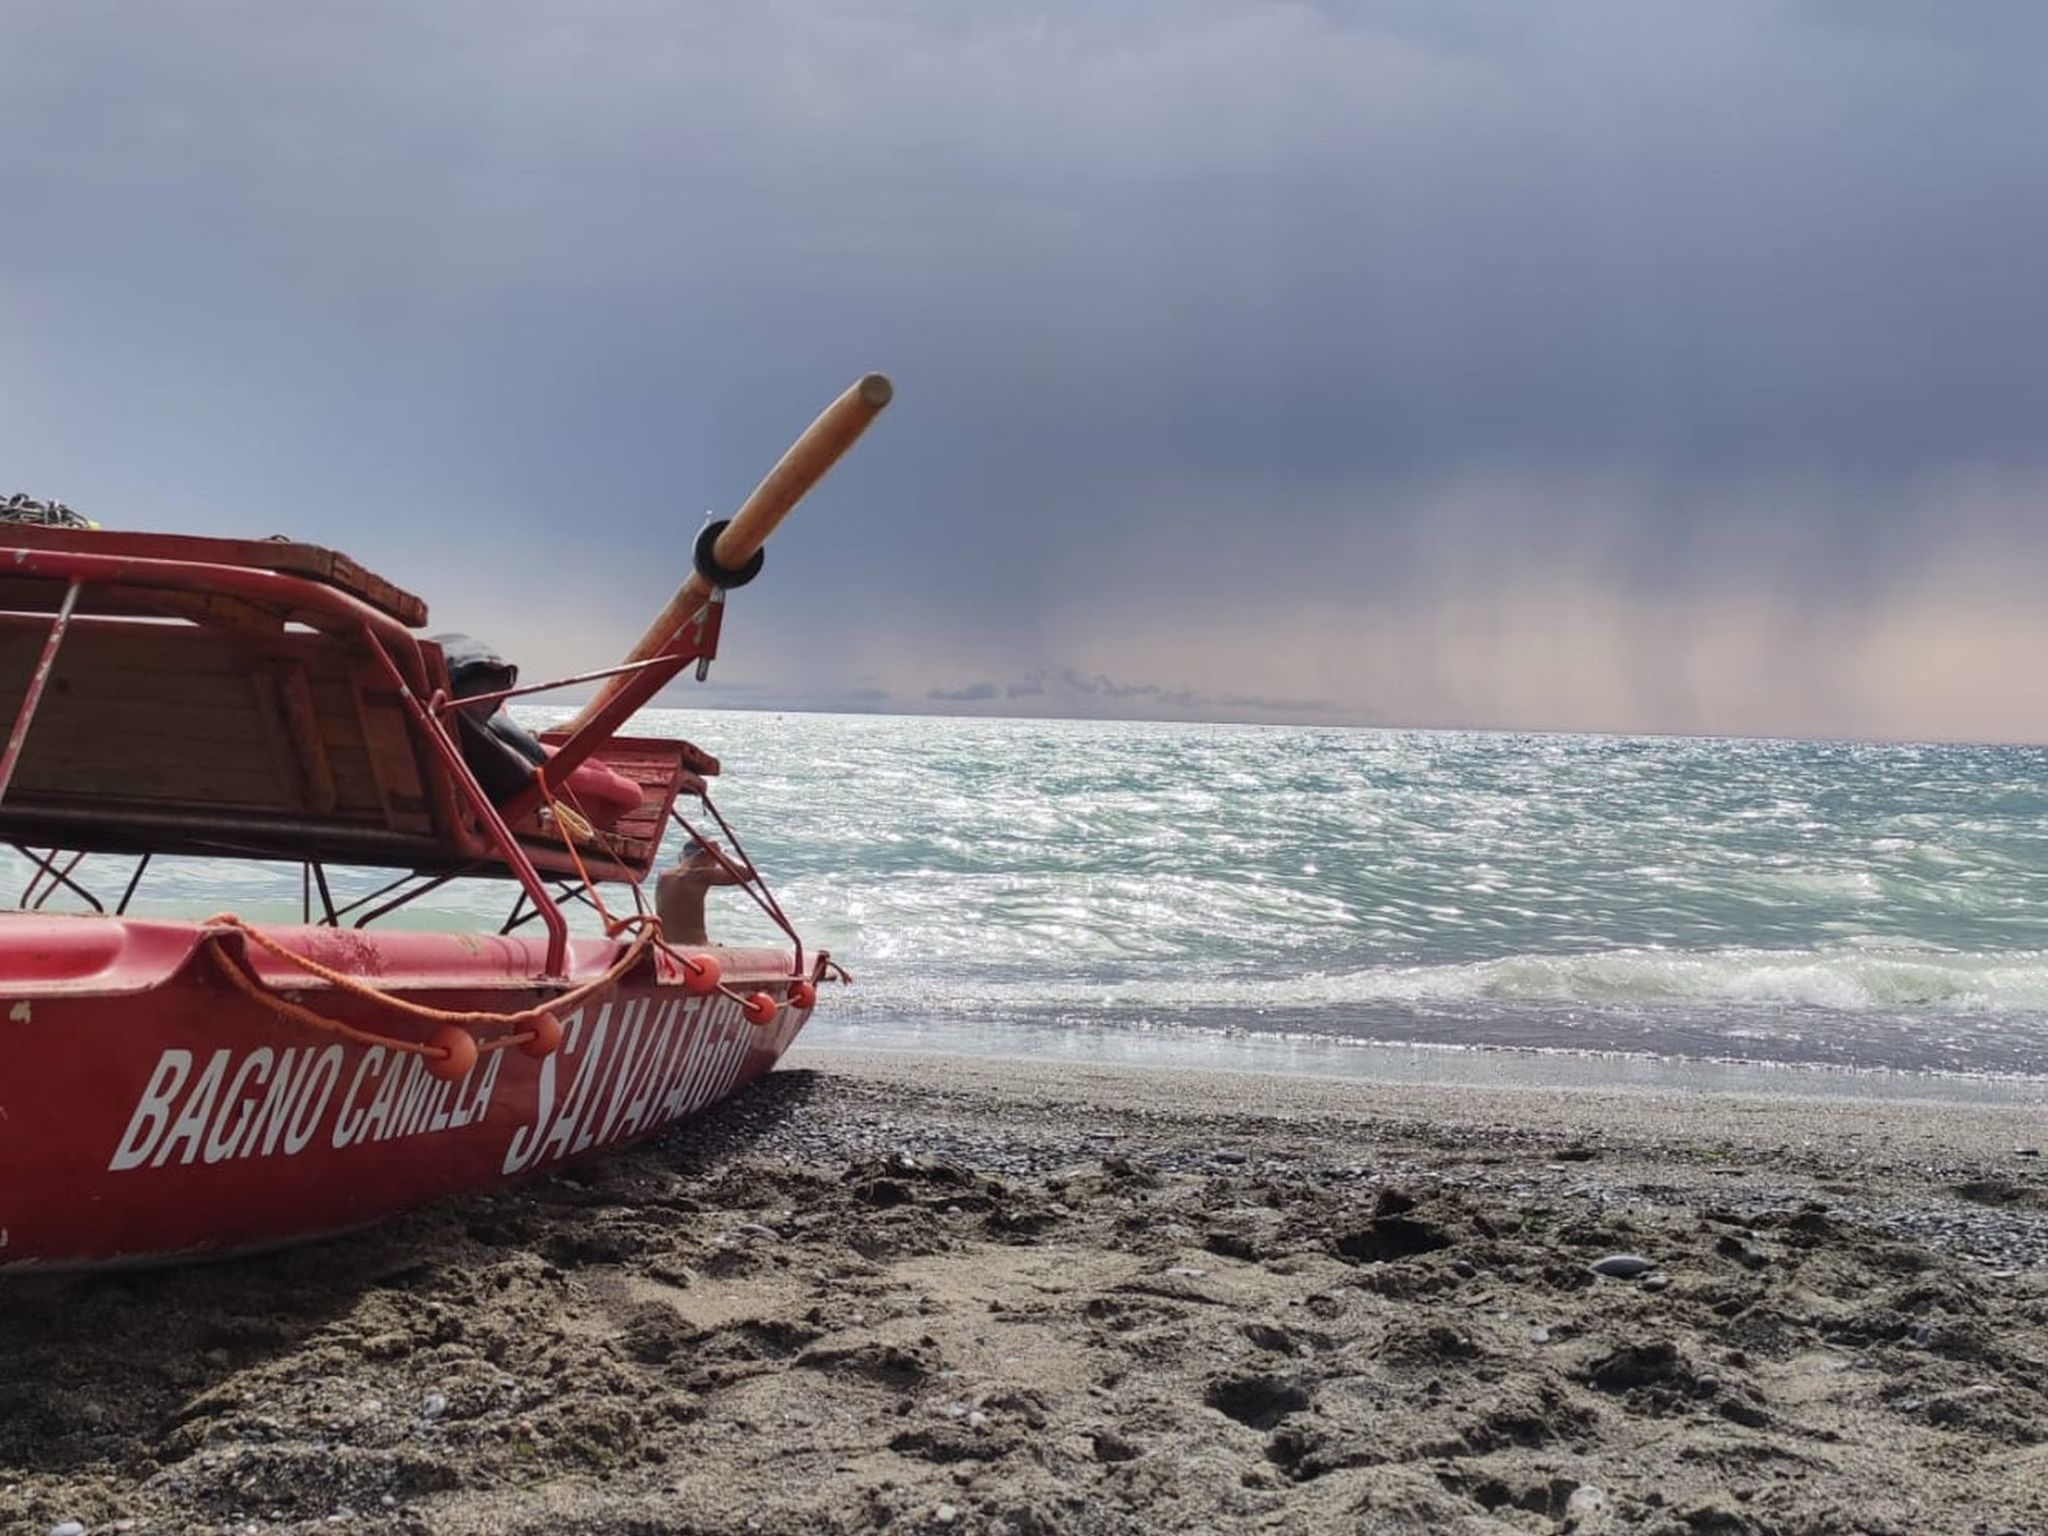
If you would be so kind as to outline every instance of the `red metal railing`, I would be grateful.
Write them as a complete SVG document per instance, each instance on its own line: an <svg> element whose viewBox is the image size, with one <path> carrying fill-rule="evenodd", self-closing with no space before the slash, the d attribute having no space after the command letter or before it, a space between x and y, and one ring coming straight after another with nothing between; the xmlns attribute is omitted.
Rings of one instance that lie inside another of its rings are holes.
<svg viewBox="0 0 2048 1536"><path fill-rule="evenodd" d="M460 843L469 842L455 809L465 807L484 829L489 851L499 857L538 906L548 931L545 977L555 979L566 975L568 933L566 917L550 900L529 855L512 834L507 818L489 800L432 706L444 697L438 673L418 640L400 623L351 595L311 580L256 568L53 549L10 549L6 559L8 574L68 584L0 759L0 801L18 762L64 635L82 592L89 586L126 586L151 590L231 595L364 645L392 684L414 727L444 772L434 777L448 835Z"/></svg>
<svg viewBox="0 0 2048 1536"><path fill-rule="evenodd" d="M32 673L5 748L0 754L0 803L4 803L6 792L25 744L28 733L83 586L80 580L74 578L69 584L59 606L38 661Z"/></svg>

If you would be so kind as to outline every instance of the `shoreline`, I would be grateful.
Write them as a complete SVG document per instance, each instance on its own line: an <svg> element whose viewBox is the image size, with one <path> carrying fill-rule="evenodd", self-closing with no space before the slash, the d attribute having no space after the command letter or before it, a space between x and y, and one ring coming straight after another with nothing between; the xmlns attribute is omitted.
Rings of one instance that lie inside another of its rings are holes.
<svg viewBox="0 0 2048 1536"><path fill-rule="evenodd" d="M925 1055L953 1059L1107 1067L1137 1071L1180 1070L1441 1087L1709 1095L1793 1100L1820 1099L2048 1109L2048 1075L1973 1073L1952 1070L1689 1056L1548 1046L1334 1039L1259 1032L1228 1034L1182 1028L1144 1032L979 1023L850 1023L814 1020L796 1047L858 1056Z"/></svg>
<svg viewBox="0 0 2048 1536"><path fill-rule="evenodd" d="M1907 1093L1864 1098L1838 1094L1698 1089L1655 1082L1603 1083L1596 1077L1565 1082L1419 1081L1412 1078L1134 1061L814 1043L807 1032L792 1045L779 1070L815 1070L913 1089L978 1090L1008 1098L1063 1100L1127 1109L1174 1108L1194 1116L1230 1112L1283 1118L1312 1113L1345 1115L1377 1125L1426 1119L1437 1125L1529 1120L1581 1130L1600 1118L1614 1133L1654 1140L1674 1123L1726 1135L1791 1124L1811 1133L1838 1131L1846 1119L1864 1121L1880 1134L1923 1141L1960 1157L1995 1158L2025 1143L2048 1151L2048 1102L1979 1103ZM1828 1069L1762 1067L1789 1077ZM1888 1074L1890 1083L1919 1082L1923 1074ZM1521 1065L1519 1054L1502 1051L1502 1067Z"/></svg>
<svg viewBox="0 0 2048 1536"><path fill-rule="evenodd" d="M768 1080L669 1134L506 1191L431 1208L326 1244L198 1268L14 1280L0 1295L0 1529L139 1532L618 1533L965 1531L1037 1536L1219 1531L1795 1533L2000 1531L2048 1523L2048 1111L2022 1107L1401 1083L799 1046ZM1605 1278L1591 1264L1640 1254L1649 1277Z"/></svg>

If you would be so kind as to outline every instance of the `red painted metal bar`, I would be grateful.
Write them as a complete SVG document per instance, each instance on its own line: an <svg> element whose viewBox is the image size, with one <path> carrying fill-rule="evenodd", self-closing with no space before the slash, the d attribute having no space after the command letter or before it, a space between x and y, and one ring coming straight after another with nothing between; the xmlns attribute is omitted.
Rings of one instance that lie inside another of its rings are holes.
<svg viewBox="0 0 2048 1536"><path fill-rule="evenodd" d="M53 621L50 631L29 681L5 748L0 754L0 803L4 801L60 647L84 584L80 577L73 575Z"/></svg>
<svg viewBox="0 0 2048 1536"><path fill-rule="evenodd" d="M71 878L71 874L86 855L81 851L73 851L69 860L61 870L55 867L57 858L67 850L56 848L46 857L25 845L17 842L10 845L35 867L35 872L16 903L18 911L41 910L60 888L69 888L96 911L104 911L103 905L94 894ZM51 883L45 890L41 883L47 877Z"/></svg>
<svg viewBox="0 0 2048 1536"><path fill-rule="evenodd" d="M626 724L628 720L691 663L715 657L724 604L708 601L695 620L677 630L674 650L649 660L649 665L631 675L586 723L558 747L538 771L549 793L558 793L570 774ZM542 802L542 786L538 783L514 796L505 807L507 817L516 822L535 811Z"/></svg>
<svg viewBox="0 0 2048 1536"><path fill-rule="evenodd" d="M115 911L116 916L124 915L154 855L145 853L140 858L130 877Z"/></svg>
<svg viewBox="0 0 2048 1536"><path fill-rule="evenodd" d="M381 918L404 907L461 877L461 870L421 879L421 883L380 904L373 906L354 921L352 927L359 930L369 926ZM338 916L334 925L339 926Z"/></svg>
<svg viewBox="0 0 2048 1536"><path fill-rule="evenodd" d="M733 850L732 856L727 854L700 833L675 807L671 806L671 816L687 837L716 861L772 922L782 929L795 946L794 974L803 972L803 941L743 848L737 835L707 795L699 798L717 822Z"/></svg>
<svg viewBox="0 0 2048 1536"><path fill-rule="evenodd" d="M308 862L317 889L322 898L325 914L324 923L328 926L339 927L339 922L323 864L316 859Z"/></svg>
<svg viewBox="0 0 2048 1536"><path fill-rule="evenodd" d="M104 912L103 904L89 890L72 878L72 874L87 855L82 851L73 851L61 869L54 866L60 850L53 850L44 868L50 877L50 884L36 895L33 910L42 910L61 888L73 891L97 912Z"/></svg>
<svg viewBox="0 0 2048 1536"><path fill-rule="evenodd" d="M376 636L366 628L364 638L386 672L419 731L442 762L448 776L486 828L501 858L537 906L547 903L545 888L527 853L512 834L505 820L479 785L456 744L432 710L418 698ZM549 979L565 979L568 937L566 917L551 904L546 904L542 919L549 934L544 976Z"/></svg>
<svg viewBox="0 0 2048 1536"><path fill-rule="evenodd" d="M316 615L339 633L368 629L403 665L409 687L430 692L431 682L418 639L397 620L349 594L311 579L247 567L59 550L7 546L0 534L0 550L4 550L6 574L84 584L124 586L230 595L299 616Z"/></svg>
<svg viewBox="0 0 2048 1536"><path fill-rule="evenodd" d="M510 699L549 691L582 683L670 664L670 658L663 656L579 674L542 683L519 686L485 694L446 699L435 706L436 713L441 715L479 705L501 703Z"/></svg>
<svg viewBox="0 0 2048 1536"><path fill-rule="evenodd" d="M409 872L400 875L371 892L341 906L335 913L337 927L340 919L360 908L378 900L403 886L406 882L418 878L417 872Z"/></svg>

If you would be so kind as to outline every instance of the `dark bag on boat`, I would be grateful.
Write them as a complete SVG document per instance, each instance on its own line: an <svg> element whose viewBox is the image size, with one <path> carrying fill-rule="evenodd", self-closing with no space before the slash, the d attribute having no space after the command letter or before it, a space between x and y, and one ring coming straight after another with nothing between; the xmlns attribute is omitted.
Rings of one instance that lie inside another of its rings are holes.
<svg viewBox="0 0 2048 1536"><path fill-rule="evenodd" d="M547 753L539 741L509 716L501 702L493 700L457 710L459 737L464 759L492 803L503 803L527 786L535 767L546 760ZM432 637L442 650L447 665L451 695L457 700L496 694L517 685L518 669L477 639L458 633Z"/></svg>

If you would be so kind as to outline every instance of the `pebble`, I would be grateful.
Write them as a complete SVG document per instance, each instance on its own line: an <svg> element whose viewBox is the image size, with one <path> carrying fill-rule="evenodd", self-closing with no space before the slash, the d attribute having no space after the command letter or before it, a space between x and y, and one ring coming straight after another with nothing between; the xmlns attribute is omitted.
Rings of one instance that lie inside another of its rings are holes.
<svg viewBox="0 0 2048 1536"><path fill-rule="evenodd" d="M1671 1283L1669 1275L1661 1273L1652 1273L1643 1277L1639 1288L1645 1291L1656 1292L1666 1289Z"/></svg>
<svg viewBox="0 0 2048 1536"><path fill-rule="evenodd" d="M430 1420L439 1418L448 1408L448 1400L444 1394L438 1391L430 1391L424 1398L421 1411L424 1417Z"/></svg>
<svg viewBox="0 0 2048 1536"><path fill-rule="evenodd" d="M1451 1267L1454 1273L1465 1279L1472 1279L1477 1277L1479 1269L1469 1260L1460 1258L1453 1261Z"/></svg>
<svg viewBox="0 0 2048 1536"><path fill-rule="evenodd" d="M959 1512L956 1506L950 1503L940 1503L934 1511L934 1519L941 1524L951 1524L958 1518Z"/></svg>
<svg viewBox="0 0 2048 1536"><path fill-rule="evenodd" d="M75 1520L67 1520L51 1528L48 1536L85 1536L86 1527L80 1522Z"/></svg>
<svg viewBox="0 0 2048 1536"><path fill-rule="evenodd" d="M1539 1345L1551 1342L1552 1335L1548 1328L1540 1326L1530 1328L1529 1337L1531 1342Z"/></svg>
<svg viewBox="0 0 2048 1536"><path fill-rule="evenodd" d="M1656 1266L1651 1260L1635 1254L1614 1254L1603 1257L1589 1265L1592 1272L1605 1276L1624 1279L1636 1278L1654 1270Z"/></svg>
<svg viewBox="0 0 2048 1536"><path fill-rule="evenodd" d="M1217 1149L1211 1153L1211 1160L1217 1163L1228 1165L1241 1165L1249 1162L1249 1155L1244 1151L1232 1149Z"/></svg>
<svg viewBox="0 0 2048 1536"><path fill-rule="evenodd" d="M1565 1513L1568 1518L1582 1518L1603 1509L1607 1502L1605 1491L1595 1485L1585 1484L1575 1489L1567 1500Z"/></svg>

